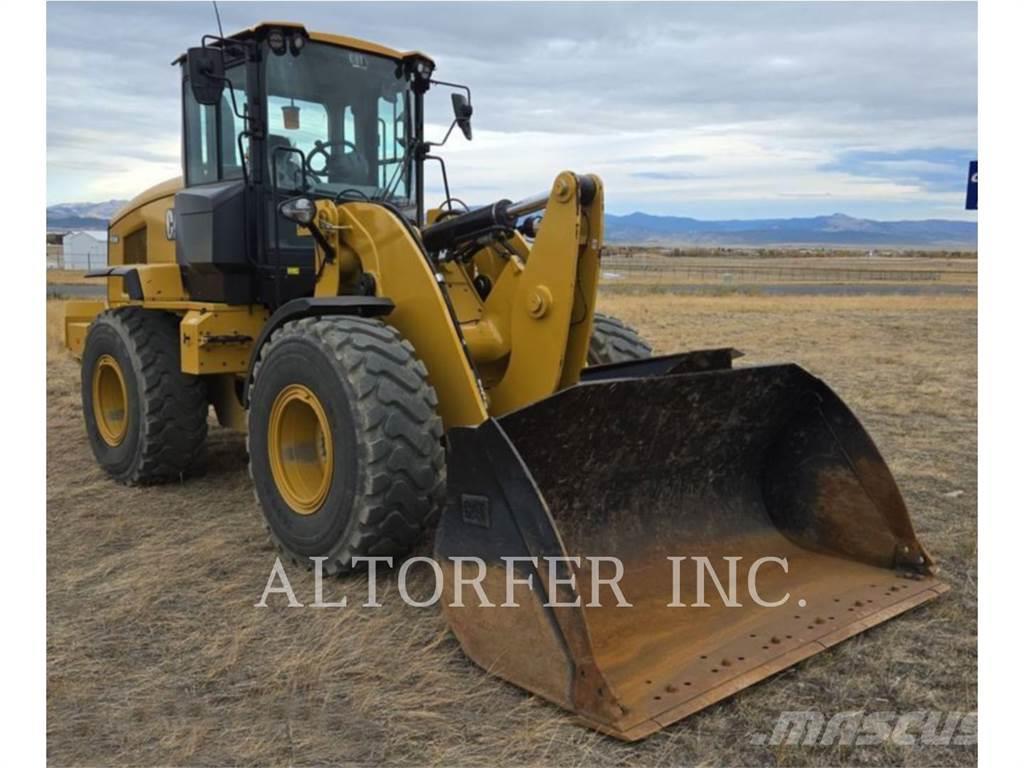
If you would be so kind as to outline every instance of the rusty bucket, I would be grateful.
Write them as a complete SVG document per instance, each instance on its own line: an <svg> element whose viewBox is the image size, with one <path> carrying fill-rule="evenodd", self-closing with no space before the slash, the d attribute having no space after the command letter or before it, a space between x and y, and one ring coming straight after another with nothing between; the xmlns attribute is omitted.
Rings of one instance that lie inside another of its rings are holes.
<svg viewBox="0 0 1024 768"><path fill-rule="evenodd" d="M940 594L948 588L933 577L933 563L915 536L903 499L885 462L858 420L828 386L795 364L732 368L732 350L712 350L589 369L580 383L521 410L449 433L449 501L438 530L435 553L445 571L444 612L465 653L484 669L575 713L585 724L626 741L642 738L777 672ZM464 588L456 596L454 570L467 579L474 566L456 559L475 558L483 595ZM615 562L588 558L615 558L623 567L617 585L627 607L609 585L592 579L615 577ZM533 585L512 584L510 576Z"/></svg>

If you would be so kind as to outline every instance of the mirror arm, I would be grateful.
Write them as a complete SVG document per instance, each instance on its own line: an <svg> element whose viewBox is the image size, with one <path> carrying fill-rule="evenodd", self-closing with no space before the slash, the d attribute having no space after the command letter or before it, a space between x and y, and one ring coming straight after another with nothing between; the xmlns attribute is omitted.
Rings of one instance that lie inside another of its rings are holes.
<svg viewBox="0 0 1024 768"><path fill-rule="evenodd" d="M430 79L429 82L432 85L437 85L444 86L465 92L468 106L472 107L472 98L470 88L466 85L445 81ZM457 117L451 124L442 141L438 143L428 143L428 146L443 146L446 142L459 121Z"/></svg>
<svg viewBox="0 0 1024 768"><path fill-rule="evenodd" d="M440 142L424 142L423 144L427 149L428 152L431 147L440 147L444 146L458 122L457 119L452 122L443 138Z"/></svg>
<svg viewBox="0 0 1024 768"><path fill-rule="evenodd" d="M305 225L310 232L316 242L324 252L325 256L325 262L329 263L333 263L335 259L335 252L333 248L327 240L323 233L316 224L315 220Z"/></svg>
<svg viewBox="0 0 1024 768"><path fill-rule="evenodd" d="M431 79L429 82L433 85L440 85L464 91L467 97L467 101L471 106L472 102L471 91L468 86L461 84Z"/></svg>
<svg viewBox="0 0 1024 768"><path fill-rule="evenodd" d="M231 79L226 76L220 77L208 74L206 76L213 80L218 80L225 83L230 94L232 110L235 116L246 123L252 123L252 118L250 115L241 113L238 108L235 96L235 90Z"/></svg>
<svg viewBox="0 0 1024 768"><path fill-rule="evenodd" d="M223 55L231 47L248 52L256 49L257 45L254 41L248 40L241 40L234 38L230 38L209 34L204 34L201 38L201 46L205 48L214 46L208 43L218 44Z"/></svg>

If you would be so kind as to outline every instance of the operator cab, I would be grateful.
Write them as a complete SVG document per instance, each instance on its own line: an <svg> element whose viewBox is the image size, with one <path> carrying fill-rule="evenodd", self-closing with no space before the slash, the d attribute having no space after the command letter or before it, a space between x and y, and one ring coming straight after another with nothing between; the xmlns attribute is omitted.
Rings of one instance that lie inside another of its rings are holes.
<svg viewBox="0 0 1024 768"><path fill-rule="evenodd" d="M434 63L422 54L400 52L352 38L308 32L300 25L262 24L227 38L205 36L201 47L191 49L181 57L183 109L183 188L175 197L176 250L190 294L199 300L265 304L273 308L297 296L310 295L316 280L313 238L279 213L279 203L299 195L336 200L365 200L387 205L414 225L423 223L422 159L416 156L422 133L423 93L427 90Z"/></svg>

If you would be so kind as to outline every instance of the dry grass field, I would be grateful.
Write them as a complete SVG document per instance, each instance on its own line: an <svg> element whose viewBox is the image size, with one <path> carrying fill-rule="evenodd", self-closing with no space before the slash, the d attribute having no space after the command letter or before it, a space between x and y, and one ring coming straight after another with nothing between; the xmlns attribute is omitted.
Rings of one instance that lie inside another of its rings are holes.
<svg viewBox="0 0 1024 768"><path fill-rule="evenodd" d="M86 272L81 270L73 270L55 268L47 270L46 274L48 283L57 284L102 284L102 281L86 278Z"/></svg>
<svg viewBox="0 0 1024 768"><path fill-rule="evenodd" d="M77 366L59 346L60 302L49 302L47 548L48 757L53 765L397 764L520 765L969 765L977 762L974 746L756 746L752 736L770 733L781 710L896 712L976 710L976 299L969 296L805 297L602 295L599 308L633 324L662 352L730 344L748 353L739 363L795 360L829 382L861 418L887 458L905 494L919 534L954 589L941 599L843 643L639 743L628 746L575 726L559 709L488 676L465 659L437 609L416 610L400 603L394 577L384 579L381 609L289 610L279 598L266 609L255 608L275 559L252 499L243 436L212 427L206 475L179 485L137 490L112 484L95 466L80 414ZM365 579L356 577L328 584L329 599L346 593L354 605L365 595ZM301 601L312 601L312 577L288 570Z"/></svg>

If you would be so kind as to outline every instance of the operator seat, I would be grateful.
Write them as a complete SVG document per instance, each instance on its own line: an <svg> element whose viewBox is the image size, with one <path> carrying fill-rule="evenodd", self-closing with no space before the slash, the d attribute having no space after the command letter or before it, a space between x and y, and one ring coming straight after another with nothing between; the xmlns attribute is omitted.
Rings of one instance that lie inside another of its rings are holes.
<svg viewBox="0 0 1024 768"><path fill-rule="evenodd" d="M287 137L276 134L268 134L267 140L268 144L269 160L272 171L276 167L276 187L284 189L296 189L301 190L303 186L303 170L299 154L295 152L278 151L279 148L292 149L292 143Z"/></svg>

